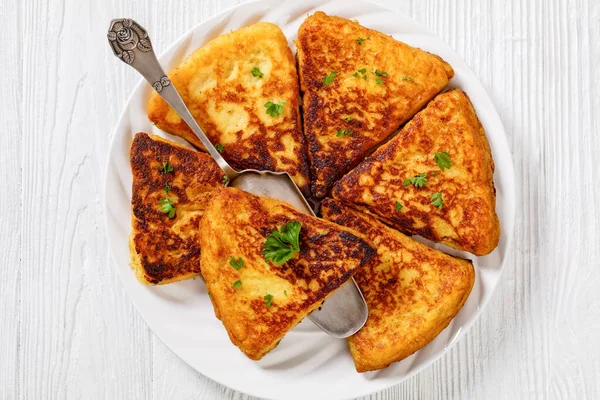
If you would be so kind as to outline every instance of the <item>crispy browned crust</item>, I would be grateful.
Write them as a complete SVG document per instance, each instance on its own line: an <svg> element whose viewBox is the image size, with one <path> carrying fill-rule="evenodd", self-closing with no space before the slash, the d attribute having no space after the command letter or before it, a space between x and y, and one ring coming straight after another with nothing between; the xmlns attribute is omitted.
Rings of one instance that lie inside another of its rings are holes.
<svg viewBox="0 0 600 400"><path fill-rule="evenodd" d="M347 341L358 373L384 368L411 355L429 343L445 328L459 311L468 297L474 283L474 269L470 261L452 257L418 242L385 225L374 218L342 205L334 200L326 199L321 208L324 218L353 229L361 233L377 247L377 262L358 271L354 276L364 296L369 308L369 317L364 327Z"/></svg>
<svg viewBox="0 0 600 400"><path fill-rule="evenodd" d="M242 350L249 358L258 360L277 345L286 333L317 307L331 293L352 276L358 268L371 265L375 252L368 242L358 237L352 230L315 217L300 213L287 204L275 200L257 196L232 188L221 189L209 204L201 223L202 271L217 317L222 320L232 342ZM302 225L300 236L300 252L298 256L282 265L267 264L261 252L267 236L274 230L291 221L299 221ZM245 266L238 271L228 264L232 256L243 259ZM273 296L272 306L267 308L263 297L269 293ZM232 284L239 279L243 285L237 289Z"/></svg>
<svg viewBox="0 0 600 400"><path fill-rule="evenodd" d="M379 32L365 28L353 21L317 12L305 20L299 29L297 42L300 88L303 93L304 133L307 138L312 179L311 186L312 194L319 198L327 194L333 183L352 168L376 145L385 139L426 104L432 98L447 85L454 73L450 65L437 56L407 45ZM323 78L333 71L339 72L332 84L323 86ZM366 80L352 75L363 67L367 69ZM348 128L354 135L338 137L335 133ZM387 77L379 77L373 74L377 69L387 73ZM369 38L359 45L358 38ZM381 79L383 84L377 84L376 79ZM351 117L352 121L345 121L345 117Z"/></svg>
<svg viewBox="0 0 600 400"><path fill-rule="evenodd" d="M409 234L417 234L434 241L481 256L490 253L498 244L500 232L499 222L495 210L495 190L493 180L494 164L484 130L466 94L458 89L439 95L407 124L398 135L374 153L336 184L332 192L334 197L374 215L389 225ZM434 159L434 153L443 151L449 152L453 167L442 172ZM427 172L427 185L417 189L412 185L404 186L403 180ZM431 204L431 195L440 191L443 199L443 208L439 209ZM395 204L396 200L404 206L400 211L396 211Z"/></svg>
<svg viewBox="0 0 600 400"><path fill-rule="evenodd" d="M206 205L210 199L215 188L223 186L223 172L209 155L188 149L153 135L138 132L133 141L130 152L130 162L133 175L132 196L132 232L130 238L130 249L133 267L139 280L147 284L163 284L190 278L200 274L200 248L198 226ZM159 199L163 199L167 196L176 206L176 216L172 220L160 210ZM163 161L170 162L174 171L164 174L159 171ZM171 186L170 192L166 194L165 187L167 183Z"/></svg>
<svg viewBox="0 0 600 400"><path fill-rule="evenodd" d="M268 23L258 23L218 37L190 54L169 76L200 126L213 143L224 145L223 157L236 169L270 170L288 172L303 191L308 193L310 180L305 140L301 128L299 109L298 82L295 62L284 35L278 26ZM183 137L198 148L204 149L201 143L186 124L157 93L153 93L148 104L148 118L162 130ZM284 101L284 115L273 117L267 114L264 104L268 101L276 102ZM251 70L256 66L264 74L262 78L254 77Z"/></svg>

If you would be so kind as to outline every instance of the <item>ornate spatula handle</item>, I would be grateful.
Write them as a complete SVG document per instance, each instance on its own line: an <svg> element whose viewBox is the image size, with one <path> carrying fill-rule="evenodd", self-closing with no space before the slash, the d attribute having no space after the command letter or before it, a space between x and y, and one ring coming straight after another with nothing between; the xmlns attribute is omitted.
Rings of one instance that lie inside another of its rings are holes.
<svg viewBox="0 0 600 400"><path fill-rule="evenodd" d="M114 55L138 71L152 86L161 97L174 109L193 131L231 181L239 174L223 158L200 128L159 63L147 32L142 26L132 19L123 18L112 20L107 36Z"/></svg>

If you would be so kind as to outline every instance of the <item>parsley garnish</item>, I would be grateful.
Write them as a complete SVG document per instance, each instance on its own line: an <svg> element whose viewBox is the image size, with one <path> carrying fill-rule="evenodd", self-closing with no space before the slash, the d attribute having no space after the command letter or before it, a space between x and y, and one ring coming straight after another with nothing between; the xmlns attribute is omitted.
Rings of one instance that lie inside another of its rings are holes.
<svg viewBox="0 0 600 400"><path fill-rule="evenodd" d="M367 80L367 76L366 74L367 70L366 68L362 68L358 70L352 75L357 78L362 78L365 80ZM362 77L361 75L362 73Z"/></svg>
<svg viewBox="0 0 600 400"><path fill-rule="evenodd" d="M353 132L352 132L348 129L341 129L337 131L336 135L337 137L348 136L353 136Z"/></svg>
<svg viewBox="0 0 600 400"><path fill-rule="evenodd" d="M264 243L264 248L262 252L267 262L270 260L274 263L280 265L291 259L300 251L299 240L299 236L301 228L301 223L297 221L293 221L281 226L279 231L273 230Z"/></svg>
<svg viewBox="0 0 600 400"><path fill-rule="evenodd" d="M440 209L442 209L443 205L443 202L442 195L440 192L436 192L431 196L431 200L432 200L431 204L439 208Z"/></svg>
<svg viewBox="0 0 600 400"><path fill-rule="evenodd" d="M363 69L360 69L357 71L363 74L365 74L367 70L366 68L361 68Z"/></svg>
<svg viewBox="0 0 600 400"><path fill-rule="evenodd" d="M451 167L452 162L448 153L444 151L440 152L435 152L434 157L435 161L442 171L443 173L445 169L450 169Z"/></svg>
<svg viewBox="0 0 600 400"><path fill-rule="evenodd" d="M324 86L333 83L335 76L339 73L335 71L331 71L329 75L325 76L323 83Z"/></svg>
<svg viewBox="0 0 600 400"><path fill-rule="evenodd" d="M164 198L166 199L160 199L158 200L161 205L161 210L164 214L168 214L168 216L170 219L174 218L176 210L175 206L169 198Z"/></svg>
<svg viewBox="0 0 600 400"><path fill-rule="evenodd" d="M395 207L396 211L400 211L403 207L403 205L398 201L395 202Z"/></svg>
<svg viewBox="0 0 600 400"><path fill-rule="evenodd" d="M240 256L237 260L234 256L231 256L229 263L234 269L239 270L243 267L244 267L244 262L242 258Z"/></svg>
<svg viewBox="0 0 600 400"><path fill-rule="evenodd" d="M220 153L222 153L224 150L224 146L220 144L215 144L214 146L216 150Z"/></svg>
<svg viewBox="0 0 600 400"><path fill-rule="evenodd" d="M236 280L238 281L233 282L233 288L237 289L241 287L242 286L242 282L240 280Z"/></svg>
<svg viewBox="0 0 600 400"><path fill-rule="evenodd" d="M229 179L227 175L224 175L223 178L223 180L222 180L224 184L228 184L229 183Z"/></svg>
<svg viewBox="0 0 600 400"><path fill-rule="evenodd" d="M411 184L417 188L422 187L427 183L427 173L424 173L420 175L416 175L412 178L405 179L403 183L405 187Z"/></svg>
<svg viewBox="0 0 600 400"><path fill-rule="evenodd" d="M279 115L283 115L284 111L283 107L285 103L285 101L280 101L279 104L274 103L270 101L269 101L264 104L266 108L266 113L272 117L275 117Z"/></svg>
<svg viewBox="0 0 600 400"><path fill-rule="evenodd" d="M272 304L273 298L274 297L270 294L266 294L263 298L265 300L265 304L266 308L270 308Z"/></svg>
<svg viewBox="0 0 600 400"><path fill-rule="evenodd" d="M376 78L376 84L380 85L383 84L383 80L380 78Z"/></svg>
<svg viewBox="0 0 600 400"><path fill-rule="evenodd" d="M347 122L353 121L352 120L353 118L349 116L348 116L343 119Z"/></svg>
<svg viewBox="0 0 600 400"><path fill-rule="evenodd" d="M254 77L261 78L263 77L263 74L258 67L254 66L251 72Z"/></svg>
<svg viewBox="0 0 600 400"><path fill-rule="evenodd" d="M158 168L161 173L165 174L173 171L173 168L171 164L167 161L163 161L162 163L162 167L160 167Z"/></svg>
<svg viewBox="0 0 600 400"><path fill-rule="evenodd" d="M383 77L387 77L387 73L379 70L377 68L374 73L373 71L373 73L374 75Z"/></svg>
<svg viewBox="0 0 600 400"><path fill-rule="evenodd" d="M362 45L363 42L367 40L370 40L370 37L365 38L359 37L357 40L358 45Z"/></svg>
<svg viewBox="0 0 600 400"><path fill-rule="evenodd" d="M414 82L414 79L410 77L403 77L402 79L403 81L407 81Z"/></svg>
<svg viewBox="0 0 600 400"><path fill-rule="evenodd" d="M170 183L166 183L164 187L165 192L168 194L170 192L171 188L172 187L168 184Z"/></svg>

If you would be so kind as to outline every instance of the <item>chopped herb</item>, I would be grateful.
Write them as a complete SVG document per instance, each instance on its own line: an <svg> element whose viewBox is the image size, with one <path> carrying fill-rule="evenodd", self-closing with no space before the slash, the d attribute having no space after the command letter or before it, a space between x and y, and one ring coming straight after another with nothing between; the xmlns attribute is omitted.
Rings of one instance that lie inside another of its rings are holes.
<svg viewBox="0 0 600 400"><path fill-rule="evenodd" d="M287 298L287 292L288 291L284 290L284 294Z"/></svg>
<svg viewBox="0 0 600 400"><path fill-rule="evenodd" d="M258 67L254 66L251 72L254 77L261 78L263 77L263 74Z"/></svg>
<svg viewBox="0 0 600 400"><path fill-rule="evenodd" d="M361 68L363 69L360 69L357 71L363 74L365 74L367 70L366 68Z"/></svg>
<svg viewBox="0 0 600 400"><path fill-rule="evenodd" d="M361 79L359 78L363 78L365 80L367 80L367 76L366 74L367 70L366 68L362 68L358 70L352 75L355 77Z"/></svg>
<svg viewBox="0 0 600 400"><path fill-rule="evenodd" d="M231 256L229 263L234 269L239 270L243 267L244 267L245 264L242 258L240 256L237 260L234 256Z"/></svg>
<svg viewBox="0 0 600 400"><path fill-rule="evenodd" d="M348 136L353 136L353 132L352 132L348 129L341 129L337 131L336 135L337 137Z"/></svg>
<svg viewBox="0 0 600 400"><path fill-rule="evenodd" d="M413 178L405 179L403 183L405 187L411 184L417 188L425 186L427 182L427 173L424 173L420 175L415 175Z"/></svg>
<svg viewBox="0 0 600 400"><path fill-rule="evenodd" d="M171 164L167 161L163 161L162 163L162 167L160 167L158 168L161 173L165 174L173 171L173 168Z"/></svg>
<svg viewBox="0 0 600 400"><path fill-rule="evenodd" d="M283 115L284 113L284 109L283 107L285 103L285 101L280 101L279 104L274 103L270 101L269 101L264 104L266 108L266 113L272 117L275 117L279 115Z"/></svg>
<svg viewBox="0 0 600 400"><path fill-rule="evenodd" d="M223 180L222 180L225 185L227 185L229 183L229 179L227 175L224 175L223 178Z"/></svg>
<svg viewBox="0 0 600 400"><path fill-rule="evenodd" d="M263 298L265 300L265 304L266 308L270 308L272 304L273 298L274 297L270 294L266 294Z"/></svg>
<svg viewBox="0 0 600 400"><path fill-rule="evenodd" d="M164 198L166 199L160 199L158 200L160 205L161 205L161 210L164 214L168 214L168 216L170 219L174 218L176 210L175 206L169 198Z"/></svg>
<svg viewBox="0 0 600 400"><path fill-rule="evenodd" d="M349 116L348 116L343 119L347 122L353 121L352 120L353 118Z"/></svg>
<svg viewBox="0 0 600 400"><path fill-rule="evenodd" d="M362 45L363 42L367 40L370 40L370 37L365 38L359 37L357 40L358 45Z"/></svg>
<svg viewBox="0 0 600 400"><path fill-rule="evenodd" d="M323 83L324 86L333 83L335 76L339 73L335 71L331 71L329 75L325 76Z"/></svg>
<svg viewBox="0 0 600 400"><path fill-rule="evenodd" d="M168 184L170 183L166 183L164 187L165 192L168 194L170 192L171 188L172 187Z"/></svg>
<svg viewBox="0 0 600 400"><path fill-rule="evenodd" d="M208 295L211 299L212 297L212 296L211 292L207 292Z"/></svg>
<svg viewBox="0 0 600 400"><path fill-rule="evenodd" d="M221 144L215 144L214 146L216 150L220 153L222 153L224 150L224 146Z"/></svg>
<svg viewBox="0 0 600 400"><path fill-rule="evenodd" d="M442 171L443 173L445 169L450 169L451 167L452 162L448 153L444 151L440 152L435 152L434 157L435 161Z"/></svg>
<svg viewBox="0 0 600 400"><path fill-rule="evenodd" d="M383 77L387 77L387 73L379 70L377 68L374 73L373 71L373 73L374 75Z"/></svg>
<svg viewBox="0 0 600 400"><path fill-rule="evenodd" d="M240 280L236 280L238 281L233 282L233 288L237 289L241 287L242 286L242 282Z"/></svg>
<svg viewBox="0 0 600 400"><path fill-rule="evenodd" d="M276 264L280 265L291 259L300 251L299 240L299 236L301 228L301 223L297 221L293 221L285 224L280 227L279 231L273 230L264 243L262 254L264 255L266 261L271 261Z"/></svg>
<svg viewBox="0 0 600 400"><path fill-rule="evenodd" d="M395 207L396 211L400 211L403 207L403 205L398 201L395 202Z"/></svg>
<svg viewBox="0 0 600 400"><path fill-rule="evenodd" d="M380 85L383 84L383 80L380 78L376 78L376 84Z"/></svg>
<svg viewBox="0 0 600 400"><path fill-rule="evenodd" d="M407 81L414 82L414 79L410 77L403 77L402 79L403 81Z"/></svg>
<svg viewBox="0 0 600 400"><path fill-rule="evenodd" d="M358 72L356 72L352 75L355 76L353 77L360 78L360 76Z"/></svg>
<svg viewBox="0 0 600 400"><path fill-rule="evenodd" d="M442 195L440 192L436 192L431 196L431 200L432 200L431 204L439 208L440 209L442 209L443 205L443 202Z"/></svg>

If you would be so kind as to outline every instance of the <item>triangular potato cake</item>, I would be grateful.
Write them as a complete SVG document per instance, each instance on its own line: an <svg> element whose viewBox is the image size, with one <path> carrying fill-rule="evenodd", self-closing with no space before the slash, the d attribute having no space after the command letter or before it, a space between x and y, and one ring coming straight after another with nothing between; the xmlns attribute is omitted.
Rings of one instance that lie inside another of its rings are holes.
<svg viewBox="0 0 600 400"><path fill-rule="evenodd" d="M130 152L130 162L133 176L132 195L132 232L130 236L130 250L133 267L139 280L147 284L163 284L191 278L200 274L200 250L198 225L207 203L215 189L223 186L223 172L209 155L188 149L154 135L138 132L133 141Z"/></svg>
<svg viewBox="0 0 600 400"><path fill-rule="evenodd" d="M303 96L304 130L307 139L312 176L311 189L314 196L321 198L327 194L333 183L357 164L374 147L395 131L447 85L454 73L450 65L437 56L395 40L391 37L364 27L353 21L317 12L305 20L298 31L297 54L301 89Z"/></svg>
<svg viewBox="0 0 600 400"><path fill-rule="evenodd" d="M304 193L309 191L309 168L299 111L298 79L294 59L285 37L280 28L270 23L258 23L215 38L189 55L169 76L196 120L207 136L222 152L223 157L237 170L252 169L288 172ZM153 93L148 104L148 118L161 129L167 132L184 138L200 149L204 147L186 124L157 93Z"/></svg>
<svg viewBox="0 0 600 400"><path fill-rule="evenodd" d="M434 241L481 256L489 253L497 246L500 232L499 223L495 210L495 190L493 180L494 163L484 130L467 96L463 91L457 89L439 95L420 112L389 142L380 148L335 185L332 193L334 197L375 215L389 225L409 234L417 234Z"/></svg>
<svg viewBox="0 0 600 400"><path fill-rule="evenodd" d="M369 309L369 315L364 327L347 339L357 372L364 372L384 368L411 355L429 343L446 327L459 311L468 297L473 286L475 277L471 261L452 257L418 242L387 226L372 217L352 209L328 198L323 202L321 210L324 218L362 233L377 249L377 262L358 271L354 277L364 296Z"/></svg>
<svg viewBox="0 0 600 400"><path fill-rule="evenodd" d="M368 242L360 238L352 230L315 217L300 213L287 204L276 200L257 196L232 188L221 189L210 203L201 222L202 272L217 316L223 323L233 344L237 346L251 359L258 360L275 347L287 332L321 304L324 299L353 275L356 270L371 265L375 252ZM274 230L282 232L282 227L297 221L301 224L299 239L299 252L296 257L280 265L266 261L263 251L265 242Z"/></svg>

